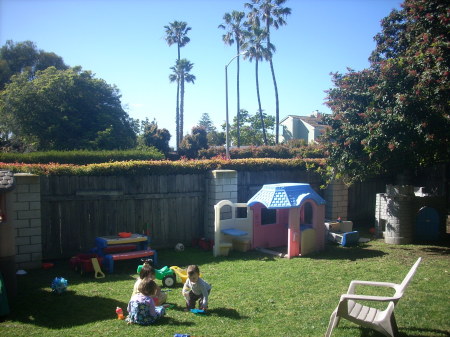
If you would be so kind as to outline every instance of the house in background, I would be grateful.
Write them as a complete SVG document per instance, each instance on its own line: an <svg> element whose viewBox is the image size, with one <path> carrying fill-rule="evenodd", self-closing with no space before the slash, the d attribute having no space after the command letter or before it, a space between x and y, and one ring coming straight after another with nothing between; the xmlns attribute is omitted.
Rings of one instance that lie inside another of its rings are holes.
<svg viewBox="0 0 450 337"><path fill-rule="evenodd" d="M326 130L327 126L322 123L323 114L316 110L309 116L305 116L289 115L280 121L280 125L282 126L282 141L286 142L287 141L295 139L301 139L305 140L308 144L316 142L317 138L323 134Z"/></svg>

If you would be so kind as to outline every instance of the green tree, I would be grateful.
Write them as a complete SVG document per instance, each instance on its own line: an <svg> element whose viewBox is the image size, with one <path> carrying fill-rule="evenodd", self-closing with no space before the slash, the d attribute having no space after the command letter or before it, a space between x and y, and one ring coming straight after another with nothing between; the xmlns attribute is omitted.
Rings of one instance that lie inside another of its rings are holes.
<svg viewBox="0 0 450 337"><path fill-rule="evenodd" d="M239 121L240 125L240 129L241 145L246 146L258 146L265 145L263 142L263 135L264 131L271 131L266 134L268 145L274 145L274 137L273 133L275 120L273 116L269 116L263 112L263 122L261 122L260 113L258 112L252 115L245 109L241 109L240 114L241 117ZM230 127L230 135L232 143L237 142L237 119L235 116L232 124ZM225 130L225 124L223 124L221 129Z"/></svg>
<svg viewBox="0 0 450 337"><path fill-rule="evenodd" d="M260 91L259 84L259 62L266 59L269 59L274 48L271 44L264 46L263 42L266 38L266 32L262 29L255 25L250 26L250 34L246 35L248 36L242 47L245 50L244 59L249 59L250 62L255 60L255 72L256 86L258 105L258 109L260 118L260 122L262 127L262 133L264 145L268 145L268 142L266 132L266 128L264 122L263 111L261 103Z"/></svg>
<svg viewBox="0 0 450 337"><path fill-rule="evenodd" d="M285 18L292 13L290 7L283 7L286 1L287 0L252 0L251 4L246 2L245 6L251 10L248 16L252 25L260 26L261 21L263 22L263 26L266 34L266 41L268 46L271 46L271 37L270 28L273 27L276 29L286 24ZM276 144L279 144L279 99L277 83L273 63L273 52L271 52L268 59L271 71L275 94L276 110L275 114L276 118Z"/></svg>
<svg viewBox="0 0 450 337"><path fill-rule="evenodd" d="M380 174L406 174L418 168L439 163L450 161L450 109L449 105L450 89L450 52L448 46L448 33L450 29L450 22L448 8L444 2L437 0L406 0L401 11L395 10L382 21L382 31L374 37L377 45L370 58L371 63L369 68L358 72L350 70L345 74L333 74L334 87L328 91L328 103L333 113L324 120L331 127L323 140L329 156L328 163L328 178L339 177L350 183L363 180L368 177Z"/></svg>
<svg viewBox="0 0 450 337"><path fill-rule="evenodd" d="M5 84L8 83L12 75L21 73L27 71L31 78L37 72L35 71L44 70L52 65L58 69L63 70L69 68L64 63L62 58L51 52L46 52L42 50L38 50L34 42L28 41L15 43L11 40L8 40L0 49L0 91L4 88Z"/></svg>
<svg viewBox="0 0 450 337"><path fill-rule="evenodd" d="M207 133L207 137L208 145L211 146L223 146L226 142L226 136L225 132L220 132L215 130Z"/></svg>
<svg viewBox="0 0 450 337"><path fill-rule="evenodd" d="M186 59L182 59L177 61L175 66L170 68L173 73L169 77L170 82L176 82L180 84L180 95L179 114L178 139L183 139L184 115L184 105L185 87L185 83L194 83L196 79L194 75L189 73L193 67L193 63L192 63Z"/></svg>
<svg viewBox="0 0 450 337"><path fill-rule="evenodd" d="M218 130L217 129L214 125L208 113L203 113L198 123L198 126L203 127L206 131L208 133L214 131Z"/></svg>
<svg viewBox="0 0 450 337"><path fill-rule="evenodd" d="M142 121L142 133L139 137L142 141L145 146L152 146L156 148L162 152L166 155L168 154L170 150L169 143L171 136L169 131L166 128L160 129L155 119L150 123L147 118L145 121Z"/></svg>
<svg viewBox="0 0 450 337"><path fill-rule="evenodd" d="M197 158L199 150L208 148L207 135L206 131L203 127L197 126L192 128L192 131L190 135L186 135L181 142L179 151L180 155L185 156L192 159Z"/></svg>
<svg viewBox="0 0 450 337"><path fill-rule="evenodd" d="M134 147L136 143L136 136L133 129L133 122L122 108L118 89L107 84L104 80L95 78L90 71L82 71L80 67L58 70L54 67L50 67L42 71L37 71L31 81L29 72L25 71L12 77L11 81L0 94L0 129L3 142L20 142L30 149L42 150L103 149L125 149Z"/></svg>
<svg viewBox="0 0 450 337"><path fill-rule="evenodd" d="M243 20L245 16L244 12L234 10L230 13L225 13L223 17L224 23L217 27L228 31L222 36L224 43L231 46L236 42L236 55L240 54L242 44L245 39L246 31L245 23ZM237 92L237 112L236 115L239 122L240 116L240 56L238 56L236 62L237 60L237 76L236 80ZM240 145L239 128L239 124L238 122L237 136L237 147L241 146Z"/></svg>
<svg viewBox="0 0 450 337"><path fill-rule="evenodd" d="M168 24L168 26L164 26L166 35L165 39L169 46L176 44L177 46L177 62L180 62L181 58L180 53L180 49L191 41L187 35L191 28L187 26L187 23L182 21L175 21ZM176 109L176 142L177 148L181 141L183 134L182 129L180 133L180 83L181 82L177 81Z"/></svg>
<svg viewBox="0 0 450 337"><path fill-rule="evenodd" d="M198 126L204 128L207 133L207 144L210 146L222 146L224 145L226 141L226 137L225 132L218 132L217 129L212 122L208 113L203 113L201 118L198 124Z"/></svg>

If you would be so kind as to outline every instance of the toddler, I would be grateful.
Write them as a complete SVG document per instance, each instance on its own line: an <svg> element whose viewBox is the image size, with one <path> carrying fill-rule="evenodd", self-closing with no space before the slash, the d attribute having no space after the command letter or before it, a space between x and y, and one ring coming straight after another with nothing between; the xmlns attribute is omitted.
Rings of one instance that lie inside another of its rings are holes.
<svg viewBox="0 0 450 337"><path fill-rule="evenodd" d="M138 286L138 293L132 296L128 305L127 310L129 314L126 320L129 324L134 323L142 325L149 325L155 322L159 318L165 315L165 308L160 306L156 307L152 297L155 295L157 286L154 281L147 277L141 280Z"/></svg>
<svg viewBox="0 0 450 337"><path fill-rule="evenodd" d="M139 274L139 277L136 281L133 288L133 292L132 295L136 294L140 291L138 291L138 287L141 281L146 278L149 278L154 281L156 277L154 268L147 262L149 261L145 261ZM155 305L161 305L165 303L167 299L167 294L161 291L161 289L157 284L156 286L157 288L155 296L153 298Z"/></svg>
<svg viewBox="0 0 450 337"><path fill-rule="evenodd" d="M200 271L198 265L190 265L187 269L188 278L183 286L182 293L185 298L186 302L186 310L194 309L198 299L200 309L207 310L208 306L208 297L210 293L211 289L211 285L204 281L200 276Z"/></svg>

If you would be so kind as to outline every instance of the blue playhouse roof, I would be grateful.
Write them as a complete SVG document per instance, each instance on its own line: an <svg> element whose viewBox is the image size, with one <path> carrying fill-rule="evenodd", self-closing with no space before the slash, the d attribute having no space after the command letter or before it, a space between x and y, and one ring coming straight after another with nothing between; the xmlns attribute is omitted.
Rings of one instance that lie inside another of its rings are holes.
<svg viewBox="0 0 450 337"><path fill-rule="evenodd" d="M283 183L279 184L268 184L263 186L247 203L249 207L259 202L269 209L280 209L298 207L302 205L302 203L308 199L312 199L319 205L326 203L311 187L308 183Z"/></svg>

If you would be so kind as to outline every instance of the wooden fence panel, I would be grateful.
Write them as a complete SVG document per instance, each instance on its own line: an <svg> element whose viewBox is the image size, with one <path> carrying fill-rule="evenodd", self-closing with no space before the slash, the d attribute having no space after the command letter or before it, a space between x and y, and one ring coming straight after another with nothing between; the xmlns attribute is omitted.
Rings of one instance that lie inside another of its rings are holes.
<svg viewBox="0 0 450 337"><path fill-rule="evenodd" d="M144 233L149 229L153 245L157 247L171 246L179 242L190 243L193 237L202 235L204 206L205 194L205 174L193 175L147 176L59 176L41 177L41 202L43 258L69 257L77 253L90 250L94 245L96 236L114 235L122 231Z"/></svg>
<svg viewBox="0 0 450 337"><path fill-rule="evenodd" d="M350 186L348 192L348 219L353 221L355 225L368 228L374 226L375 220L375 209L376 193L384 193L386 190L386 179L379 179L377 180L372 180L360 183L356 183Z"/></svg>

